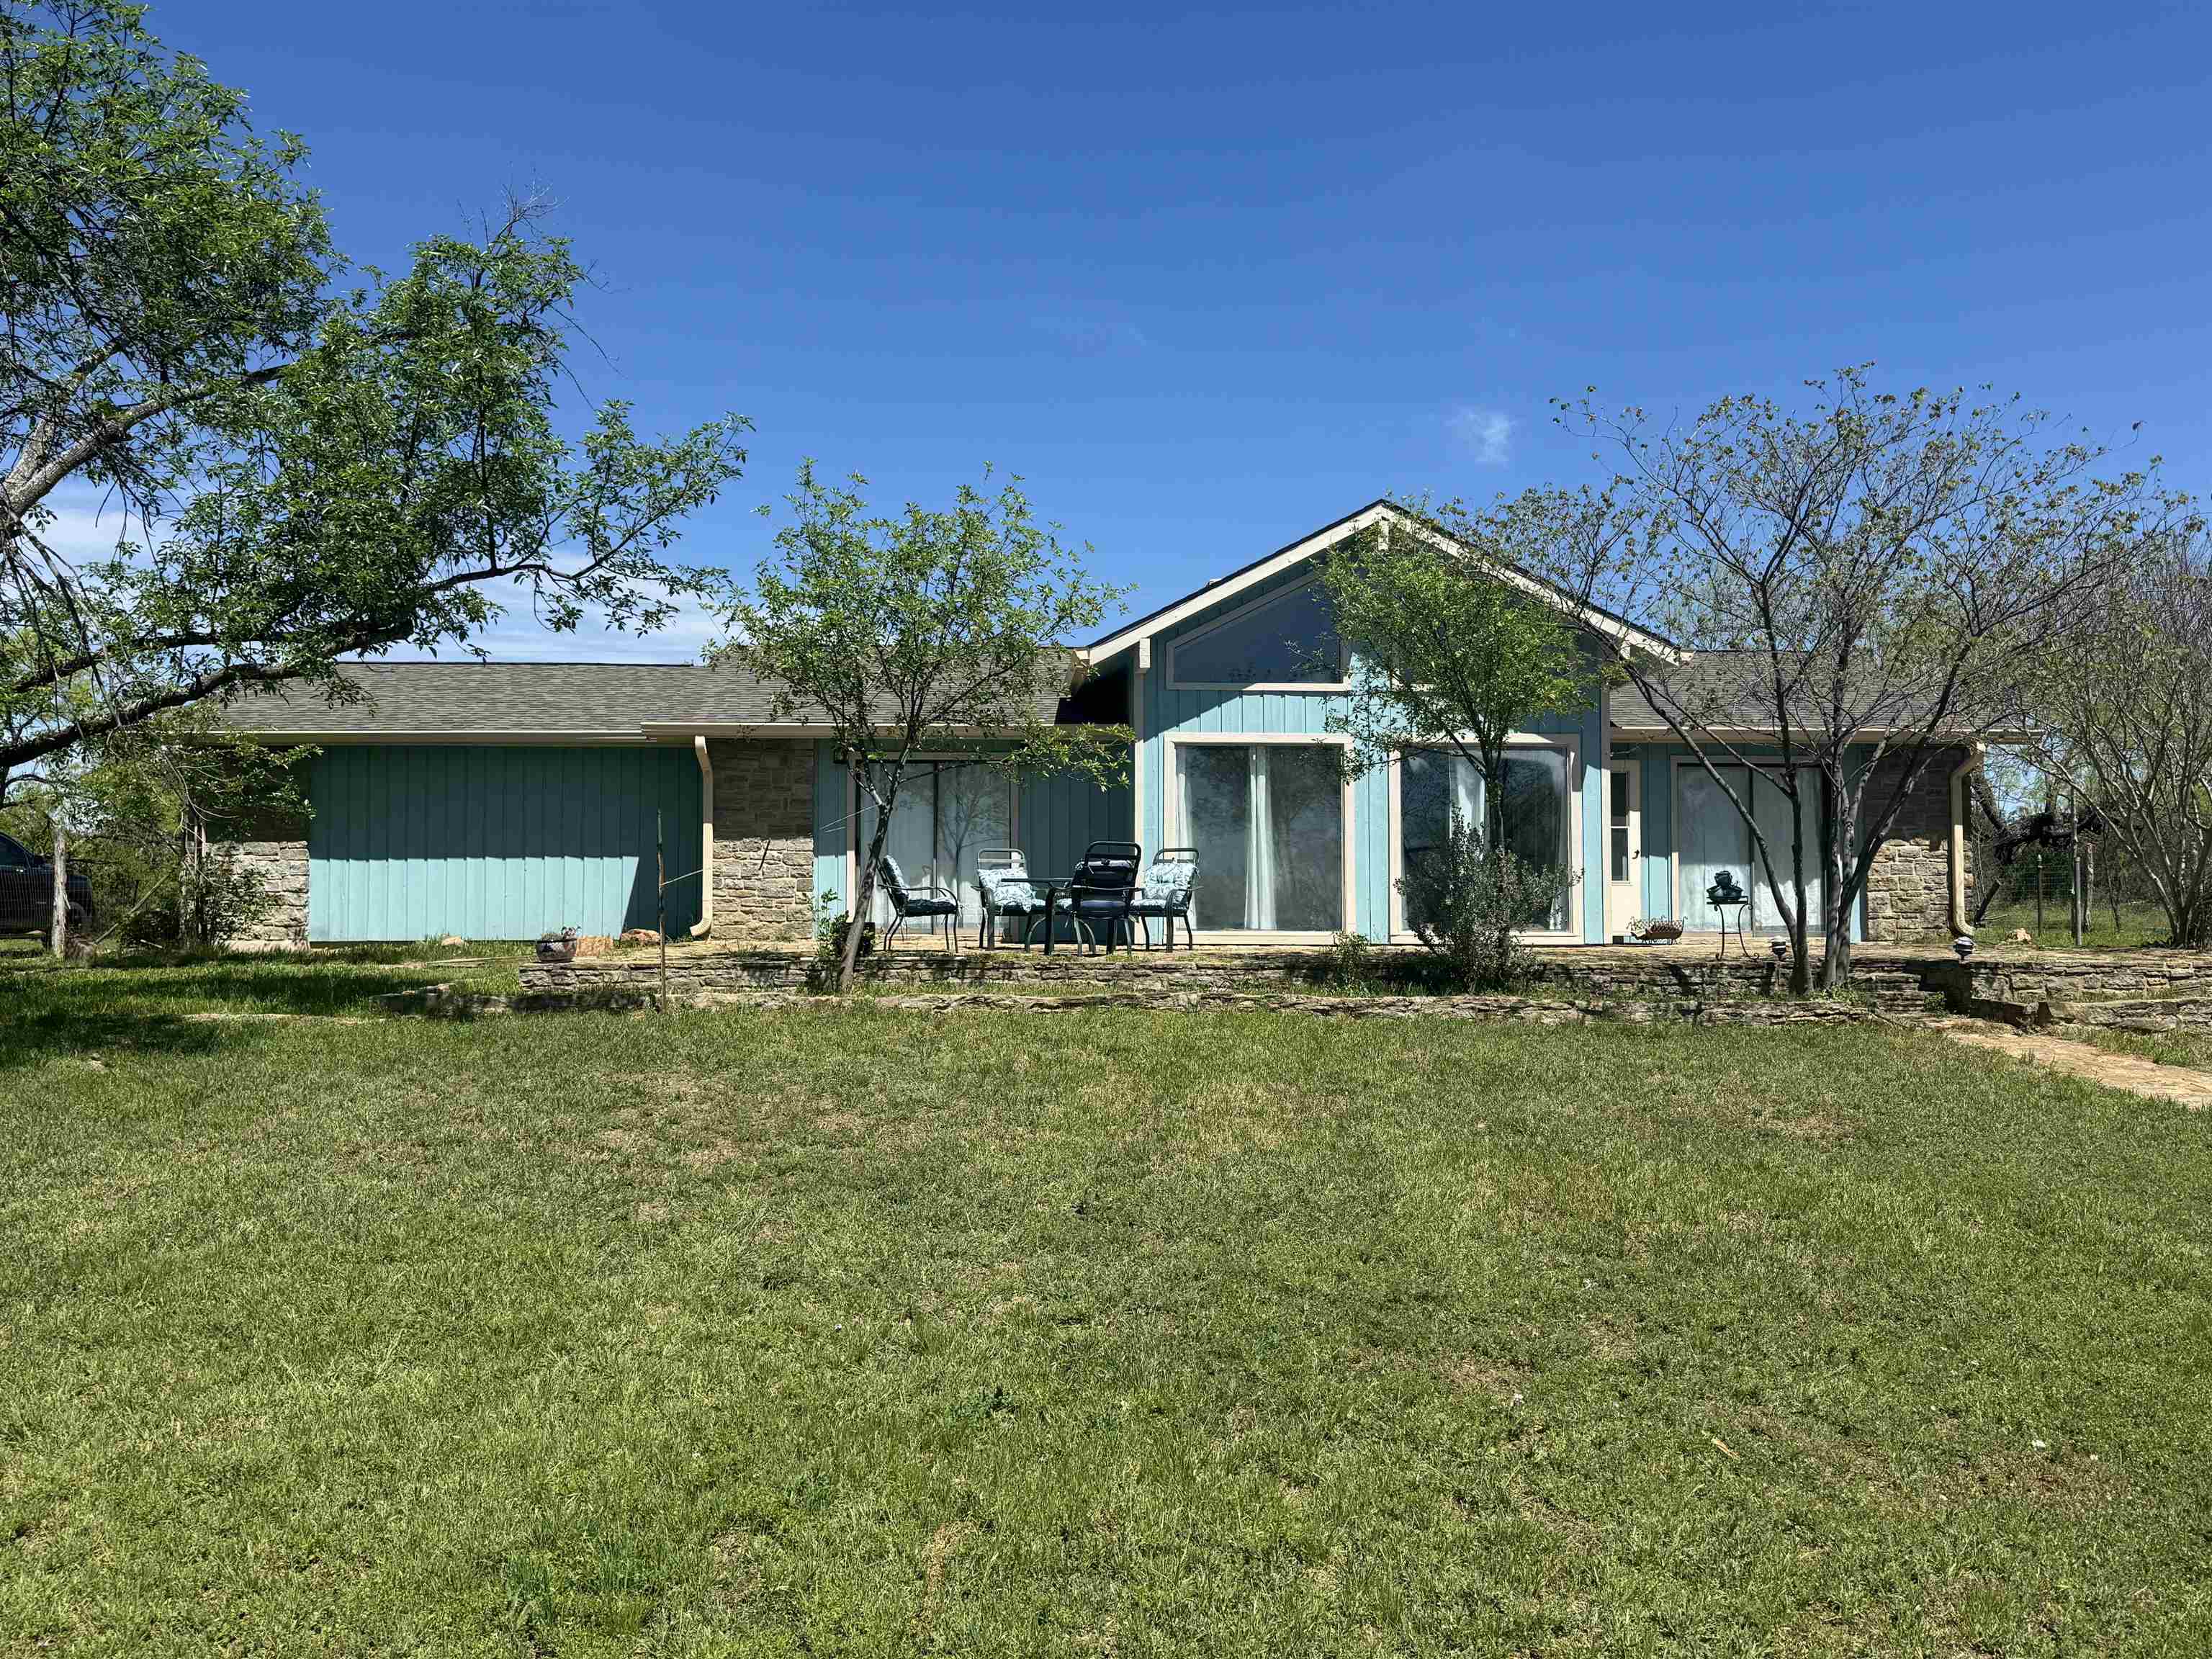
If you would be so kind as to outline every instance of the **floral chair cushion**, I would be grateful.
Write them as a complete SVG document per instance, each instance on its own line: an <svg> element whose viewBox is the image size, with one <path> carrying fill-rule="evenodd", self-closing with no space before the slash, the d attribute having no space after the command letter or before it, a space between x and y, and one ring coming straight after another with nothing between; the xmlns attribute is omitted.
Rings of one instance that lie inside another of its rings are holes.
<svg viewBox="0 0 2212 1659"><path fill-rule="evenodd" d="M988 908L998 912L1017 912L1043 909L1046 900L1025 875L1015 870L987 868L978 871L977 878Z"/></svg>
<svg viewBox="0 0 2212 1659"><path fill-rule="evenodd" d="M1180 912L1188 905L1196 868L1194 862L1179 860L1154 862L1146 870L1135 899L1139 908Z"/></svg>

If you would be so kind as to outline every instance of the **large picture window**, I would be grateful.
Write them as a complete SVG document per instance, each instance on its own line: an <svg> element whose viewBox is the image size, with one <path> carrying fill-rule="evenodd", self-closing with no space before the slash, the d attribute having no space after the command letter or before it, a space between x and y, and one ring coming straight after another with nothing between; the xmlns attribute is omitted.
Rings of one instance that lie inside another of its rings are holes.
<svg viewBox="0 0 2212 1659"><path fill-rule="evenodd" d="M1316 580L1258 602L1171 646L1171 680L1179 686L1242 687L1263 684L1305 685L1342 683L1342 648L1327 591Z"/></svg>
<svg viewBox="0 0 2212 1659"><path fill-rule="evenodd" d="M933 883L951 889L959 898L961 922L972 927L980 921L980 896L976 882L977 856L983 849L1014 847L1014 779L1005 771L970 762L919 760L910 763L894 807L885 849L912 887ZM864 856L872 842L878 813L869 803L860 817L860 850ZM892 914L888 898L880 886L874 891L872 909L878 926L887 926Z"/></svg>
<svg viewBox="0 0 2212 1659"><path fill-rule="evenodd" d="M1717 931L1723 918L1706 901L1706 892L1719 872L1725 869L1750 893L1752 903L1743 924L1752 931L1778 932L1785 928L1784 913L1738 808L1699 764L1676 766L1680 856L1678 913L1686 927ZM1795 902L1791 871L1793 816L1790 797L1771 780L1740 764L1716 768L1737 797L1751 805L1790 905ZM1807 899L1816 930L1823 899L1819 863L1820 773L1814 768L1798 771L1799 799L1805 804Z"/></svg>
<svg viewBox="0 0 2212 1659"><path fill-rule="evenodd" d="M1175 744L1179 823L1176 834L1196 849L1200 871L1194 906L1195 927L1204 929L1328 933L1345 927L1343 885L1344 794L1335 745L1317 744Z"/></svg>
<svg viewBox="0 0 2212 1659"><path fill-rule="evenodd" d="M1404 751L1400 759L1399 823L1401 872L1413 872L1446 847L1449 826L1454 813L1478 830L1486 822L1484 780L1479 769L1455 750L1415 749ZM1504 832L1506 846L1524 860L1546 867L1572 867L1572 798L1568 752L1562 748L1528 746L1509 750L1505 762ZM1568 896L1563 894L1548 913L1531 915L1524 924L1530 932L1565 932L1569 926ZM1422 919L1409 911L1405 926L1416 929Z"/></svg>

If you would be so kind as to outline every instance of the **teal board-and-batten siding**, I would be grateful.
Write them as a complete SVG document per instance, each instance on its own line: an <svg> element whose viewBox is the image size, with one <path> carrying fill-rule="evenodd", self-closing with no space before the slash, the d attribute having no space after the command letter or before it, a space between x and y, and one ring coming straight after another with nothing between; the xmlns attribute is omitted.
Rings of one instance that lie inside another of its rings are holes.
<svg viewBox="0 0 2212 1659"><path fill-rule="evenodd" d="M330 746L313 758L310 778L308 937L316 941L415 939L452 933L475 939L524 939L568 926L590 934L654 926L656 811L672 877L695 870L701 844L700 778L690 749L641 744L596 747L535 745L367 745ZM694 878L670 888L666 916L672 934L688 929L699 917L699 882Z"/></svg>

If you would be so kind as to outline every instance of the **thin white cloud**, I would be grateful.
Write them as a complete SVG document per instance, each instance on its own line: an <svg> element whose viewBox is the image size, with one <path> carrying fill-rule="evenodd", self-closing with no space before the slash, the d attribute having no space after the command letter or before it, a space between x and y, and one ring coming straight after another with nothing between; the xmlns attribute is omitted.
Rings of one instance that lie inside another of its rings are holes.
<svg viewBox="0 0 2212 1659"><path fill-rule="evenodd" d="M646 663L689 663L699 661L705 648L727 636L720 619L692 596L678 600L675 613L662 628L643 635L606 629L588 615L574 631L557 632L537 624L527 587L516 583L492 594L502 606L502 614L469 643L481 647L492 659L522 661L610 661ZM389 654L392 660L413 660L428 654L402 646ZM464 645L441 646L438 657L448 659L464 654Z"/></svg>
<svg viewBox="0 0 2212 1659"><path fill-rule="evenodd" d="M1501 410L1480 405L1461 405L1451 413L1446 424L1455 444L1465 457L1479 466L1503 466L1510 460L1510 440L1516 423L1511 416Z"/></svg>

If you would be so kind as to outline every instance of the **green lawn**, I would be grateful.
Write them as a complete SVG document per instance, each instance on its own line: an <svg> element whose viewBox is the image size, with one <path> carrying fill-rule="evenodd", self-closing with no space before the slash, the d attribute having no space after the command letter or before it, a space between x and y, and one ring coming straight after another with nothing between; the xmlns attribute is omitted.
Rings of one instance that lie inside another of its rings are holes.
<svg viewBox="0 0 2212 1659"><path fill-rule="evenodd" d="M193 1018L343 998L190 975L1 972L0 1652L831 1653L2202 1654L2212 1648L2212 1121L1893 1030L1577 1030L1121 1012L925 1018L875 1007L420 1022Z"/></svg>

